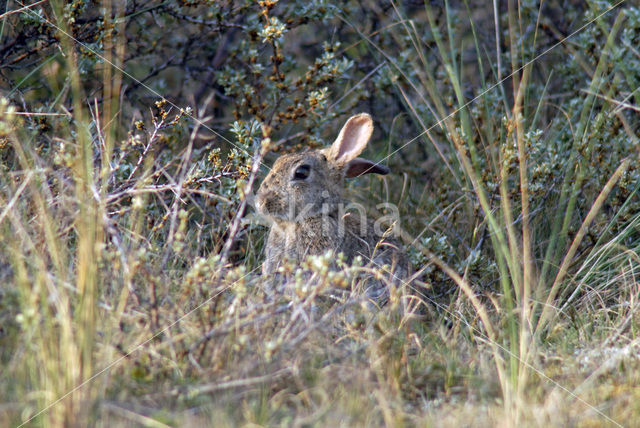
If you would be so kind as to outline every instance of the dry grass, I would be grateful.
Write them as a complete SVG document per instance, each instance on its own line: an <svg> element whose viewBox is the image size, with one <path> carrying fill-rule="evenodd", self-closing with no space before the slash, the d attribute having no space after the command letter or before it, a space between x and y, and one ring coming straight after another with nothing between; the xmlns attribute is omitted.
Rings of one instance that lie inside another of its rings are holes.
<svg viewBox="0 0 640 428"><path fill-rule="evenodd" d="M385 277L385 270L363 263L348 267L334 254L312 258L269 278L259 274L264 230L245 207L271 139L268 129L249 130L231 143L239 146L235 160L221 161L219 153L200 150L194 142L206 121L159 100L150 119L121 142L114 116L121 100L116 97L86 106L73 54L65 56L74 106L73 121L58 126L51 151L24 129L24 119L4 98L0 107L0 351L0 425L5 426L367 426L580 426L640 426L639 213L620 214L637 202L639 183L628 182L637 169L637 153L629 152L609 173L593 170L602 186L584 185L590 172L579 167L585 147L606 124L593 114L602 98L584 94L563 171L550 179L557 196L553 208L539 202L532 164L538 151L555 145L553 131L535 141L537 114L547 106L526 104L533 71L514 60L511 79L513 94L503 96L504 112L473 108L463 86L465 71L458 69L454 32L432 33L451 89L445 94L428 64L416 29L407 18L393 29L392 38L409 40L416 49L410 66L420 71L410 83L420 97L407 96L398 84L413 118L438 150L435 137L416 106L427 101L434 106L447 142L436 179L444 190L467 186L451 200L437 200L439 190L410 177L367 182L377 202L399 202L409 221L404 236L423 272L413 282L391 290L388 304L378 309L361 294L363 272ZM610 96L613 88L601 87L624 19L617 17L590 77L589 92ZM122 72L107 68L104 87L117 94ZM631 189L616 208L605 204L620 186ZM518 36L517 9L510 1L508 20L512 37ZM125 52L116 40L109 58L117 63ZM439 25L428 7L423 18L433 30ZM454 227L455 244L444 239L447 226ZM388 57L389 65L404 73L396 58ZM383 48L363 37L363 42L382 52ZM178 149L170 145L177 139L188 142ZM485 90L477 102L491 103Z"/></svg>

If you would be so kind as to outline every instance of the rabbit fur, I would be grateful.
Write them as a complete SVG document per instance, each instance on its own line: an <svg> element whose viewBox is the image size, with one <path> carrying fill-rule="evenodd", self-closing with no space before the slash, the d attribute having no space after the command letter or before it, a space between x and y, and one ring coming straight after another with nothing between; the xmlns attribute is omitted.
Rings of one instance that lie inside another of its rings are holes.
<svg viewBox="0 0 640 428"><path fill-rule="evenodd" d="M388 168L357 156L364 150L373 131L373 122L368 114L361 113L351 117L345 124L335 142L329 147L323 149L284 155L277 159L271 171L263 181L256 195L256 210L271 221L271 226L266 245L263 274L273 274L285 258L299 263L308 255L321 255L332 249L334 253L342 252L350 264L355 256L362 256L364 262L379 267L386 264L391 267L390 278L396 282L407 275L407 260L398 243L391 238L379 236L374 229L374 222L353 212L345 212L346 201L344 195L345 179L369 173L388 174ZM377 299L386 293L378 283L368 288L367 295Z"/></svg>

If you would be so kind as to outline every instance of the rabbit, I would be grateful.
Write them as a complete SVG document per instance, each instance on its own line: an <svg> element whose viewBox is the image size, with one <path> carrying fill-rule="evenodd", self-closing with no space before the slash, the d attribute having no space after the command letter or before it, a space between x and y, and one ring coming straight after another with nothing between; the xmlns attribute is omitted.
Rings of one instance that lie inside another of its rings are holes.
<svg viewBox="0 0 640 428"><path fill-rule="evenodd" d="M308 255L321 255L332 249L334 253L342 252L349 264L357 256L361 256L365 263L372 262L372 267L391 266L390 279L397 282L407 275L407 258L400 248L398 242L391 238L379 236L374 229L374 222L357 214L344 212L345 199L344 194L345 179L372 173L384 175L389 173L388 167L357 157L365 148L373 132L373 121L367 113L360 113L349 118L332 145L323 149L283 155L276 160L271 170L261 184L256 195L256 209L260 215L270 220L271 226L266 244L263 274L273 274L284 259L291 259L299 263ZM379 280L367 282L367 296L375 300L383 299L387 293Z"/></svg>

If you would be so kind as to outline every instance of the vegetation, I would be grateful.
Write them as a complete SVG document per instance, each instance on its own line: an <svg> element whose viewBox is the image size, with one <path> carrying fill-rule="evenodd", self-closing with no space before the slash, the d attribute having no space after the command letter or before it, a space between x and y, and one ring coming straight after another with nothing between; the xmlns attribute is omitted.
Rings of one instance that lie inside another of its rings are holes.
<svg viewBox="0 0 640 428"><path fill-rule="evenodd" d="M632 426L640 421L640 164L640 6L628 0L546 1L366 1L57 0L8 0L0 14L0 418L1 426L234 426L238 425L353 426ZM330 144L347 117L361 111L371 113L377 126L366 157L388 164L393 173L383 178L366 176L351 182L352 198L365 202L374 218L399 209L401 235L416 271L410 282L391 290L389 302L380 309L366 302L360 290L363 273L383 276L385 270L362 259L349 266L337 255L319 255L268 278L260 272L266 227L251 207L253 193L277 154Z"/></svg>

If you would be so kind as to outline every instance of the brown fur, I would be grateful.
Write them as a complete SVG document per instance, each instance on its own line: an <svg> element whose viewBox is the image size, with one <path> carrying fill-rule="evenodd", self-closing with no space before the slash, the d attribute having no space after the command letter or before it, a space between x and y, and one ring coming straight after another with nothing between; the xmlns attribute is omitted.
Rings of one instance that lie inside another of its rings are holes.
<svg viewBox="0 0 640 428"><path fill-rule="evenodd" d="M258 191L256 205L258 212L271 220L272 225L266 246L266 255L262 270L266 274L274 273L282 261L287 258L299 262L309 255L321 255L332 249L335 253L343 252L348 262L361 255L365 263L373 262L373 266L387 264L391 266L396 277L402 278L407 274L406 259L397 242L392 239L382 239L374 230L374 223L352 212L344 213L344 207L349 202L344 199L344 178L368 173L387 173L387 168L357 157L367 144L373 128L371 118L366 114L360 114L348 119L338 138L331 147L321 150L285 155L277 159L271 171L262 183ZM305 179L298 179L295 172L303 165L310 172Z"/></svg>

